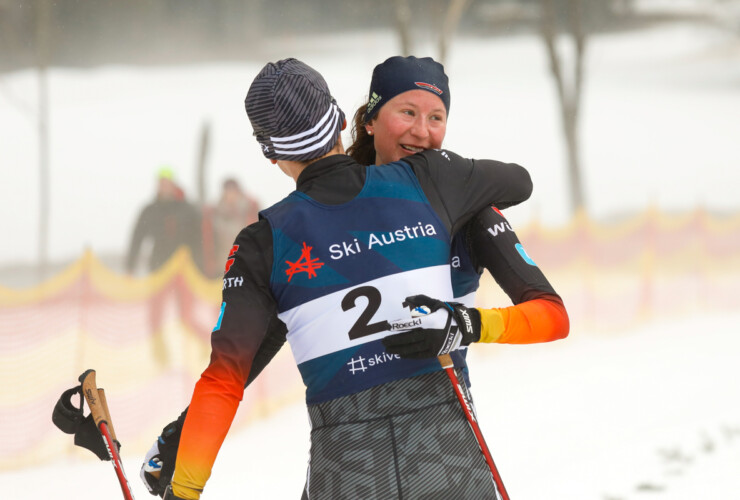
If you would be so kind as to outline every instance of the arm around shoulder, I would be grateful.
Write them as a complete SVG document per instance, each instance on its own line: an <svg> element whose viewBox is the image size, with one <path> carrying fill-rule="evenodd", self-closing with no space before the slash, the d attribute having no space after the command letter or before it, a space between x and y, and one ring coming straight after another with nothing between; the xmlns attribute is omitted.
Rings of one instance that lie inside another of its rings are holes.
<svg viewBox="0 0 740 500"><path fill-rule="evenodd" d="M526 201L531 195L533 187L530 174L525 168L517 164L500 162L495 160L474 160L465 158L453 152L444 150L430 150L407 158L402 161L409 163L433 206L439 207L449 219L453 233L459 230L472 216L491 204L505 209Z"/></svg>
<svg viewBox="0 0 740 500"><path fill-rule="evenodd" d="M486 268L498 284L513 302L513 306L501 308L479 308L482 327L480 342L512 343L519 344L545 342L565 338L569 331L569 318L563 302L534 260L527 254L513 229L500 211L494 208L485 210L478 214L466 228L466 235L472 256L479 265Z"/></svg>
<svg viewBox="0 0 740 500"><path fill-rule="evenodd" d="M533 183L530 174L527 169L520 165L515 163L505 163L493 160L473 160L475 165L485 171L486 179L490 178L495 185L494 191L496 200L491 203L502 209L508 208L519 204L529 199L533 191Z"/></svg>
<svg viewBox="0 0 740 500"><path fill-rule="evenodd" d="M548 342L565 338L569 332L569 318L563 302L557 295L545 294L538 298L515 305L503 308L478 308L481 320L481 334L479 342L486 343L527 344Z"/></svg>

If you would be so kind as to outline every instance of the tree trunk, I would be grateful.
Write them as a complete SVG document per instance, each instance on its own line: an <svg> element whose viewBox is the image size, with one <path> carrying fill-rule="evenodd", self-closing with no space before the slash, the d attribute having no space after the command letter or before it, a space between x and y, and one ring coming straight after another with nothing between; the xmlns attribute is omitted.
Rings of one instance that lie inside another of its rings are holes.
<svg viewBox="0 0 740 500"><path fill-rule="evenodd" d="M204 121L201 127L200 136L198 146L198 152L196 162L196 168L197 202L201 208L205 206L206 202L206 192L207 164L210 142L210 122Z"/></svg>
<svg viewBox="0 0 740 500"><path fill-rule="evenodd" d="M440 35L439 48L439 62L444 65L447 59L448 49L455 32L465 11L472 1L469 0L451 0L448 6L443 23Z"/></svg>
<svg viewBox="0 0 740 500"><path fill-rule="evenodd" d="M39 0L37 4L36 19L36 50L38 81L38 103L37 120L38 142L39 178L39 202L38 255L37 272L39 281L45 280L48 269L48 246L49 224L50 194L49 165L49 133L48 126L49 118L47 68L49 60L50 18L50 6L48 0Z"/></svg>
<svg viewBox="0 0 740 500"><path fill-rule="evenodd" d="M411 43L410 25L411 17L411 11L408 0L396 0L395 4L396 24L399 36L402 56L406 56L410 55L412 50Z"/></svg>
<svg viewBox="0 0 740 500"><path fill-rule="evenodd" d="M566 78L563 60L556 46L558 25L556 14L552 0L542 0L541 31L546 47L550 64L550 68L556 87L566 148L570 192L571 208L574 213L584 208L585 204L579 146L579 121L583 79L583 64L586 42L586 36L583 27L583 7L582 0L568 0L568 23L566 32L572 38L574 49L574 59L571 78Z"/></svg>

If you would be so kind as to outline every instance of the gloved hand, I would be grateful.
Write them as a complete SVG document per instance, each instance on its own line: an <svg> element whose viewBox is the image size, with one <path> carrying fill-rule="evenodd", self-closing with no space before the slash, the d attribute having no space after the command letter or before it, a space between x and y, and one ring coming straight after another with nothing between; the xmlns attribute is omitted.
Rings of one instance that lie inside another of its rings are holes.
<svg viewBox="0 0 740 500"><path fill-rule="evenodd" d="M165 491L169 485L173 476L182 427L186 413L186 410L178 419L167 425L145 456L145 460L140 470L140 476L150 494L164 497Z"/></svg>
<svg viewBox="0 0 740 500"><path fill-rule="evenodd" d="M462 346L466 346L480 339L481 325L480 314L476 308L468 308L460 303L441 301L422 294L406 298L405 304L411 308L411 318L390 322L391 330L403 332L385 337L382 341L388 354L397 354L403 358L430 358L446 354Z"/></svg>

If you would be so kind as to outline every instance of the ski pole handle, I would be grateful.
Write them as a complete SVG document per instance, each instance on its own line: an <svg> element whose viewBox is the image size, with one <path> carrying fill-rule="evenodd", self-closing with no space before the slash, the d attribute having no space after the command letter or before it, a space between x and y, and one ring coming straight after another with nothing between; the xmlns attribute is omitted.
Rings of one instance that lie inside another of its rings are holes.
<svg viewBox="0 0 740 500"><path fill-rule="evenodd" d="M134 500L133 492L124 472L123 465L116 444L116 440L112 425L111 419L103 389L98 389L96 385L95 370L89 369L79 376L79 380L81 383L83 395L93 417L95 424L98 428L105 442L125 500Z"/></svg>
<svg viewBox="0 0 740 500"><path fill-rule="evenodd" d="M443 369L452 368L454 368L454 363L451 358L450 354L444 354L439 356L438 355L438 360Z"/></svg>
<svg viewBox="0 0 740 500"><path fill-rule="evenodd" d="M89 369L82 374L80 376L78 380L81 382L83 395L89 407L95 423L96 427L100 428L100 424L103 422L110 424L106 409L101 401L96 384L95 370Z"/></svg>
<svg viewBox="0 0 740 500"><path fill-rule="evenodd" d="M99 398L105 417L109 431L113 440L117 441L117 439L112 420L105 395L104 389L98 388L97 390Z"/></svg>

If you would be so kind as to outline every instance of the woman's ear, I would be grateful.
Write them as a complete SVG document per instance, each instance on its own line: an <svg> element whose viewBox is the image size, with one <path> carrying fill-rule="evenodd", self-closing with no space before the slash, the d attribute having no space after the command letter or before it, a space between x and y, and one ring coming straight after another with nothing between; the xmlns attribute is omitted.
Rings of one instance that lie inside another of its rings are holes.
<svg viewBox="0 0 740 500"><path fill-rule="evenodd" d="M277 164L277 160L275 159L271 159L270 161L273 165Z"/></svg>
<svg viewBox="0 0 740 500"><path fill-rule="evenodd" d="M347 122L345 118L343 121L343 123L341 129L341 130L345 130L347 125Z"/></svg>

